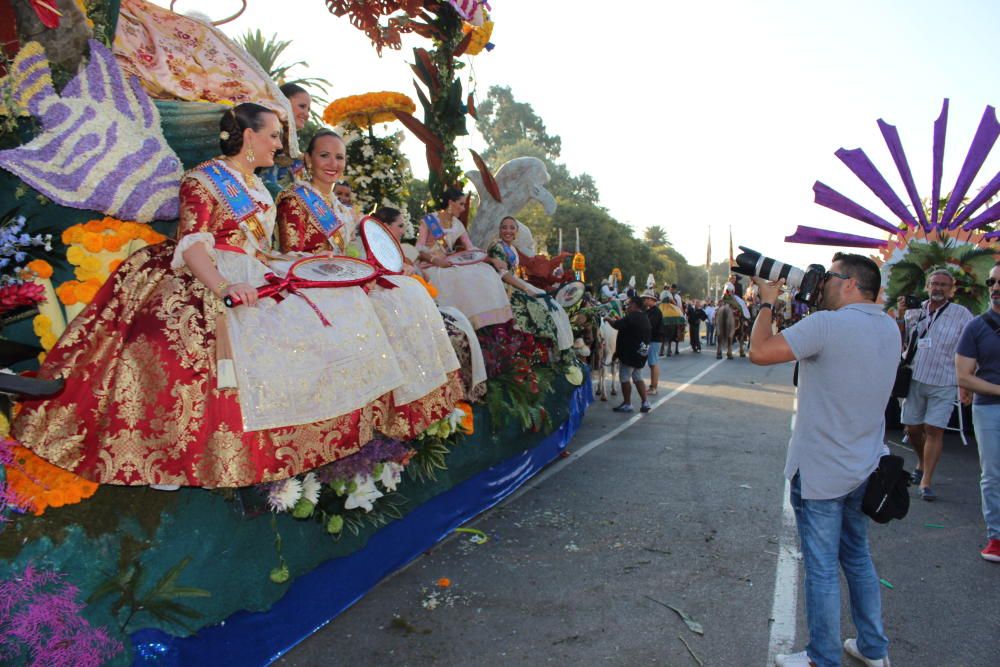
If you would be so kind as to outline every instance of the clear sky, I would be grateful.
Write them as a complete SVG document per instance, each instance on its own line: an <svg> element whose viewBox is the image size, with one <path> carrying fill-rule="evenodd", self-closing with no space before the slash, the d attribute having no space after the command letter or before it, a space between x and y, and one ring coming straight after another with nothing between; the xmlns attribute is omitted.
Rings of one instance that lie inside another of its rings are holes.
<svg viewBox="0 0 1000 667"><path fill-rule="evenodd" d="M471 74L480 100L491 85L510 85L517 100L530 103L551 132L562 136L562 159L572 172L593 175L609 213L638 230L660 224L691 264L703 262L710 225L714 262L726 258L730 224L735 242L794 263L827 262L835 249L783 243L799 223L882 238L879 230L813 204L812 183L819 179L891 221L893 217L833 154L839 147L863 149L908 202L875 122L880 117L898 128L921 195L929 198L932 124L945 97L951 98L943 191L951 190L985 106L997 102L1000 50L995 46L1000 4L983 0L840 0L833 2L758 0L599 2L591 0L492 0L495 50L466 60L465 86ZM380 60L364 34L327 12L323 0L249 0L249 10L237 21L222 27L231 36L253 27L293 41L287 57L310 62L298 72L332 80L331 97L393 89L412 95L412 47L424 41L411 37L400 52L386 51ZM216 18L233 12L239 0L177 0L176 11L198 9ZM422 146L412 135L403 143L418 175L426 174ZM1000 157L992 156L973 183L973 194L1000 169ZM480 137L474 135L459 147L485 148Z"/></svg>

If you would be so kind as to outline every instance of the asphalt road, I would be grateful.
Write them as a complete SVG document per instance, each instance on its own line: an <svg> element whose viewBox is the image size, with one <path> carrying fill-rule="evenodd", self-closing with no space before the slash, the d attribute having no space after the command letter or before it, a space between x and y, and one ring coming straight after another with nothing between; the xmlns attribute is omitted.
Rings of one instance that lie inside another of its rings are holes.
<svg viewBox="0 0 1000 667"><path fill-rule="evenodd" d="M611 412L612 403L594 403L569 450L577 453L552 465L514 496L470 524L490 536L482 545L459 533L385 581L354 606L277 662L283 665L687 665L764 667L776 649L802 649L806 629L794 533L783 527L784 482L782 471L794 400L790 365L760 369L745 359L718 362L707 352L664 359L658 407L600 445L591 444L632 418ZM965 447L950 433L935 485L941 500L928 504L914 496L908 518L872 528L873 556L886 586L882 592L892 663L898 667L989 667L1000 663L1000 567L978 557L984 541L975 443ZM668 604L702 625L704 635L696 634ZM789 576L776 576L783 543ZM854 636L845 604L842 635ZM905 454L912 468L913 454L895 443L892 448ZM889 431L889 442L900 443L901 433ZM437 585L440 578L451 580L447 589ZM844 665L859 664L844 655Z"/></svg>

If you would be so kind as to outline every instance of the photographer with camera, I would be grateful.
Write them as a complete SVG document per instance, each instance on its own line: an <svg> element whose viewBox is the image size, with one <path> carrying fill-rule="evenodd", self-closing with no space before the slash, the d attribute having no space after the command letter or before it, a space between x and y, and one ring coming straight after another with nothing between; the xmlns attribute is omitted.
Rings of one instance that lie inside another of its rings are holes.
<svg viewBox="0 0 1000 667"><path fill-rule="evenodd" d="M908 318L907 297L900 296L897 301L897 323L910 350L915 345L916 352L912 364L912 380L902 408L901 420L918 459L913 475L914 483L919 484L921 498L932 502L938 498L932 487L933 474L942 454L944 431L950 420L957 397L957 380L954 361L961 332L974 317L966 307L950 301L954 292L955 280L947 269L939 269L931 272L927 279L926 287L929 298L919 309L917 316Z"/></svg>
<svg viewBox="0 0 1000 667"><path fill-rule="evenodd" d="M888 667L888 641L882 624L880 583L871 559L867 533L869 519L860 508L869 477L888 450L884 443L884 408L889 398L898 365L893 351L900 348L900 332L876 302L881 283L879 268L872 260L857 254L836 253L830 270L821 273L812 267L805 273L754 253L758 259L754 277L760 296L760 310L751 334L750 360L757 365L769 365L798 360L799 367L796 416L786 458L785 475L790 481L790 501L795 512L805 570L805 592L809 639L805 651L776 657L776 665L792 667L835 667L841 665L839 563L849 587L851 612L859 636L843 642L843 650L871 667ZM815 293L822 310L777 334L772 329L772 310L786 278L803 293Z"/></svg>

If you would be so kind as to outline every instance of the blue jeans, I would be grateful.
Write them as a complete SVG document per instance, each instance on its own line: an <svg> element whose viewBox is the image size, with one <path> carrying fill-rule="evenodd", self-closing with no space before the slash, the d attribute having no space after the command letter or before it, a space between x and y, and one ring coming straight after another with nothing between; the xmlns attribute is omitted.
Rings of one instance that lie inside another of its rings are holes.
<svg viewBox="0 0 1000 667"><path fill-rule="evenodd" d="M974 405L972 410L975 434L980 455L981 471L981 488L983 513L987 528L987 539L1000 539L1000 404Z"/></svg>
<svg viewBox="0 0 1000 667"><path fill-rule="evenodd" d="M838 561L849 587L851 616L858 633L858 647L861 653L872 660L887 656L888 640L884 633L881 615L880 583L871 559L867 535L869 519L860 509L867 481L843 497L826 500L802 499L800 479L797 473L791 483L790 501L796 515L805 572L805 591L809 641L806 650L811 660L819 667L837 667L841 664L842 644L840 629L841 606Z"/></svg>

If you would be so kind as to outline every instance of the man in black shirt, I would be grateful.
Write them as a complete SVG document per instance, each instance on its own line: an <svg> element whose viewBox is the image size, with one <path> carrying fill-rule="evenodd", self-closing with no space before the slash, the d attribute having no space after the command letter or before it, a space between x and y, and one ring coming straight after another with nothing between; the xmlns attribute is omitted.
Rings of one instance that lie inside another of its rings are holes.
<svg viewBox="0 0 1000 667"><path fill-rule="evenodd" d="M700 328L701 322L707 320L707 316L700 303L701 302L693 301L688 303L686 316L688 321L690 336L690 342L693 353L701 353L701 343Z"/></svg>
<svg viewBox="0 0 1000 667"><path fill-rule="evenodd" d="M620 362L619 378L621 383L623 403L612 409L617 412L632 413L630 379L635 385L641 400L640 412L649 412L651 408L647 398L646 388L640 371L648 363L648 348L651 337L650 321L644 310L641 297L635 296L628 299L626 316L609 324L618 331L616 342L616 355Z"/></svg>

